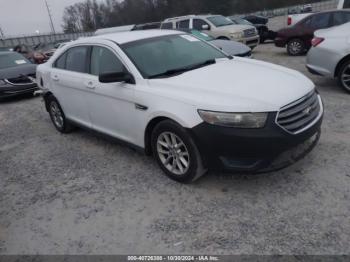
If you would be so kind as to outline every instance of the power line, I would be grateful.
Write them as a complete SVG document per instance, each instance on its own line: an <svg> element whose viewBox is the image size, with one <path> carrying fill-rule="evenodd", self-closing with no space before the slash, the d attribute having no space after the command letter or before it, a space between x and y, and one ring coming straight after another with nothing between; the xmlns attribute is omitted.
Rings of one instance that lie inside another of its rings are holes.
<svg viewBox="0 0 350 262"><path fill-rule="evenodd" d="M51 11L49 6L47 2L47 0L43 0L45 1L45 3L47 10L50 22L50 25L52 33L54 34L56 33L55 30L52 17Z"/></svg>

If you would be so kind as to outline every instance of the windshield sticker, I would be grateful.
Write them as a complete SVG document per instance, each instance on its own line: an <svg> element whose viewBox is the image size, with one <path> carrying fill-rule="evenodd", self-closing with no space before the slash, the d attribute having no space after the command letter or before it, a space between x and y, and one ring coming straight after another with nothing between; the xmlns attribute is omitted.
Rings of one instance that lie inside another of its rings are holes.
<svg viewBox="0 0 350 262"><path fill-rule="evenodd" d="M26 64L26 61L24 60L17 60L14 62L18 65L22 64Z"/></svg>
<svg viewBox="0 0 350 262"><path fill-rule="evenodd" d="M193 42L200 41L200 40L192 36L188 35L181 35L181 37L191 42Z"/></svg>

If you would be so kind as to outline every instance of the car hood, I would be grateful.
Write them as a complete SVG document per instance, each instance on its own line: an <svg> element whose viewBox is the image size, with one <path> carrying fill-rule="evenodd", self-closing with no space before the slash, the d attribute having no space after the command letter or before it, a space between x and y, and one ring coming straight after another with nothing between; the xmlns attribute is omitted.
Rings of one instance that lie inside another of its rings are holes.
<svg viewBox="0 0 350 262"><path fill-rule="evenodd" d="M247 29L251 29L256 27L249 25L237 24L233 24L235 25L230 25L218 27L217 26L217 30L224 31L233 32L231 33L242 31Z"/></svg>
<svg viewBox="0 0 350 262"><path fill-rule="evenodd" d="M233 56L247 53L251 51L251 49L247 46L241 43L235 41L225 40L213 40L208 43L210 43L224 51L226 54L231 55Z"/></svg>
<svg viewBox="0 0 350 262"><path fill-rule="evenodd" d="M27 76L28 75L35 75L36 73L36 69L37 65L31 64L25 64L27 65L22 65L14 67L4 69L0 69L0 79L8 79L15 78L19 77L23 75Z"/></svg>
<svg viewBox="0 0 350 262"><path fill-rule="evenodd" d="M157 95L173 99L177 99L197 107L199 109L229 112L273 112L277 111L282 107L301 98L314 89L314 85L310 80L300 73L283 67L268 63L254 60L236 57L232 60L222 60L213 65L208 66L173 77L161 79L155 79L149 80L150 91Z"/></svg>

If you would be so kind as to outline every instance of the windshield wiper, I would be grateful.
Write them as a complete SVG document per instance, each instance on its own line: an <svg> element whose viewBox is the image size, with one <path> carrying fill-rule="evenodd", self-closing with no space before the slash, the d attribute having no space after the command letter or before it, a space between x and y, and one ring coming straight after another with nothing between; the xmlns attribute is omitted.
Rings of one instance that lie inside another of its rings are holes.
<svg viewBox="0 0 350 262"><path fill-rule="evenodd" d="M217 63L215 59L210 59L205 61L204 62L193 65L175 69L168 70L159 74L153 75L148 77L149 79L165 77L170 77L176 75L177 75L196 69L209 65Z"/></svg>

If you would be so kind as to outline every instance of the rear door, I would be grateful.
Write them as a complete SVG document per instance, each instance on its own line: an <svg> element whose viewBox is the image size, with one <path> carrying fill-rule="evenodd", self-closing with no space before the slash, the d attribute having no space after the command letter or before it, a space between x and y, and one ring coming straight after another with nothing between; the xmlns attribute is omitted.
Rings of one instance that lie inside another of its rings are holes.
<svg viewBox="0 0 350 262"><path fill-rule="evenodd" d="M87 86L83 83L88 71L88 64L89 46L77 46L69 49L56 60L50 73L51 83L51 88L53 93L60 103L67 118L86 126L90 126L90 120L86 100L86 94Z"/></svg>

